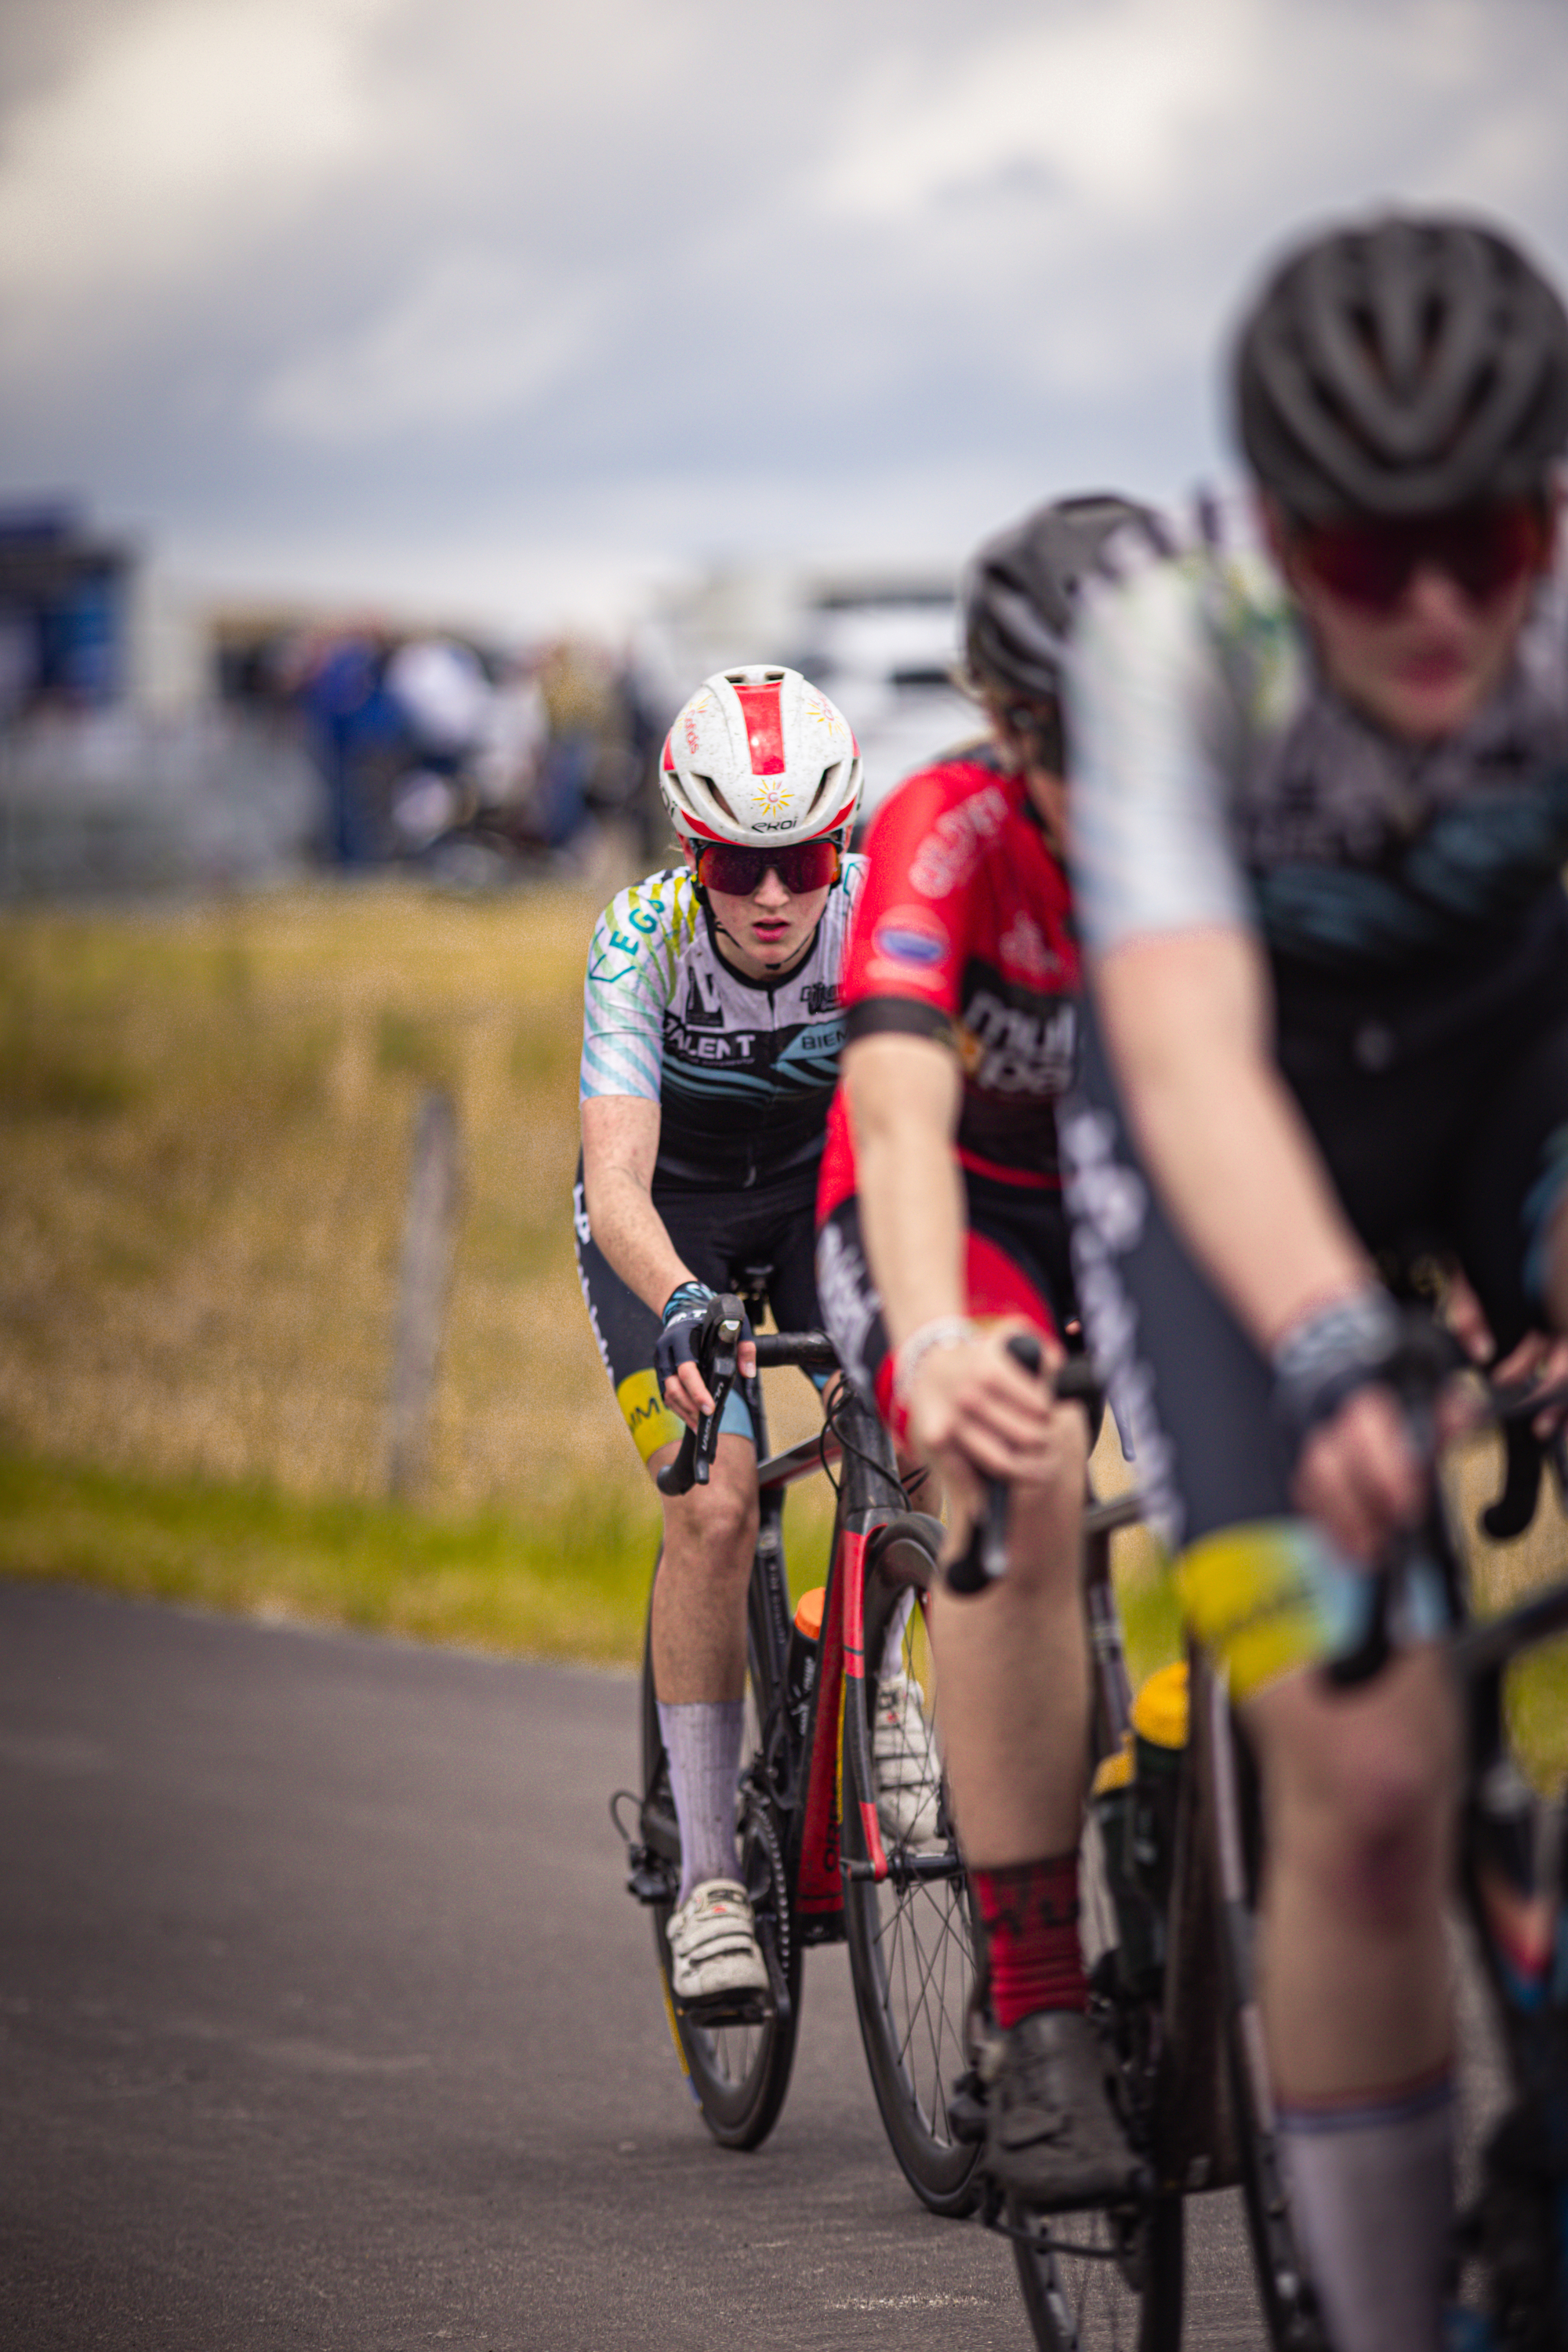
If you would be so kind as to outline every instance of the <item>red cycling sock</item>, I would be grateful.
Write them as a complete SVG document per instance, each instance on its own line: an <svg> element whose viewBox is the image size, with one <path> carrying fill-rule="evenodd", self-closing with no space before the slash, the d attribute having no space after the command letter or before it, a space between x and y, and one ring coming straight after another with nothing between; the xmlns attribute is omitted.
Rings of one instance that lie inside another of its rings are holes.
<svg viewBox="0 0 1568 2352"><path fill-rule="evenodd" d="M1032 1863L990 1870L972 1868L968 1874L986 1930L991 2010L998 2026L1005 2030L1041 2010L1085 2010L1089 1993L1079 1937L1078 1855L1076 1851Z"/></svg>

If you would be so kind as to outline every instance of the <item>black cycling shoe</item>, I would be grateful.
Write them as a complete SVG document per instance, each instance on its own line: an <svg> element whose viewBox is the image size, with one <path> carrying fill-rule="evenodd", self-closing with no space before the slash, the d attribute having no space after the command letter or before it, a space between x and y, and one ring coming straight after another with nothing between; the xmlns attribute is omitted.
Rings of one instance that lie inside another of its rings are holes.
<svg viewBox="0 0 1568 2352"><path fill-rule="evenodd" d="M1089 2018L1075 2011L1036 2011L1005 2032L997 2045L986 2101L985 2170L1006 2196L1030 2210L1049 2211L1134 2200L1149 2187L1146 2168L1129 2145L1112 2104L1101 2040Z"/></svg>

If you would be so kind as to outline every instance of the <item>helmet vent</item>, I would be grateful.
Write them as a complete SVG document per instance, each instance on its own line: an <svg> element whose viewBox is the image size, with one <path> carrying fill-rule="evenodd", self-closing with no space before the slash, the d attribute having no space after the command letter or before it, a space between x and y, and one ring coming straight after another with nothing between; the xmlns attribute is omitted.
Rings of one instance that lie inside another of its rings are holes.
<svg viewBox="0 0 1568 2352"><path fill-rule="evenodd" d="M835 762L825 768L805 813L807 818L816 814L836 778L841 773L843 762Z"/></svg>
<svg viewBox="0 0 1568 2352"><path fill-rule="evenodd" d="M712 778L693 771L691 776L691 781L704 789L722 814L732 823L739 823L736 814Z"/></svg>

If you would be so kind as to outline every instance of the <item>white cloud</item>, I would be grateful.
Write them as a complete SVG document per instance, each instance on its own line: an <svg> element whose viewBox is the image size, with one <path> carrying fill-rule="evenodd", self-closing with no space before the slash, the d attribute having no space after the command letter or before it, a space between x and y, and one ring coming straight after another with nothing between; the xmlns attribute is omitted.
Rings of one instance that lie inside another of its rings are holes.
<svg viewBox="0 0 1568 2352"><path fill-rule="evenodd" d="M162 0L162 5L122 9L107 24L68 77L12 114L0 173L0 292L55 310L111 286L124 293L209 270L248 221L290 222L319 200L326 185L385 150L396 132L362 73L360 44L366 31L401 0Z"/></svg>
<svg viewBox="0 0 1568 2352"><path fill-rule="evenodd" d="M255 414L269 429L327 444L373 439L419 428L466 426L522 408L555 382L584 348L596 307L592 292L567 292L510 257L481 250L439 254L367 324L292 357L260 387Z"/></svg>
<svg viewBox="0 0 1568 2352"><path fill-rule="evenodd" d="M919 71L911 60L889 71L866 110L857 110L852 148L826 173L821 193L827 207L868 219L908 222L934 202L975 183L995 183L1024 168L1033 173L1041 200L1054 208L1087 201L1113 219L1146 219L1158 211L1206 127L1228 122L1247 93L1257 0L1190 0L1178 10L1166 0L1100 0L1100 5L1057 12L1056 21L986 41L982 19L971 58L935 76Z"/></svg>

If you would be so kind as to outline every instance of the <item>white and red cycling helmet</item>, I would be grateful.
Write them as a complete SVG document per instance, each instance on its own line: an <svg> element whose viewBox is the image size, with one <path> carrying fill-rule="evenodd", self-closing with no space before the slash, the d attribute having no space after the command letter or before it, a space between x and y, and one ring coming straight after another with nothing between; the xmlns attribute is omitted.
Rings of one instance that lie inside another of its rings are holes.
<svg viewBox="0 0 1568 2352"><path fill-rule="evenodd" d="M846 845L861 794L861 760L852 730L831 699L794 669L754 664L710 677L682 708L669 730L660 757L659 785L679 836L693 851L707 843L728 843L750 847L782 846L834 836Z"/></svg>

